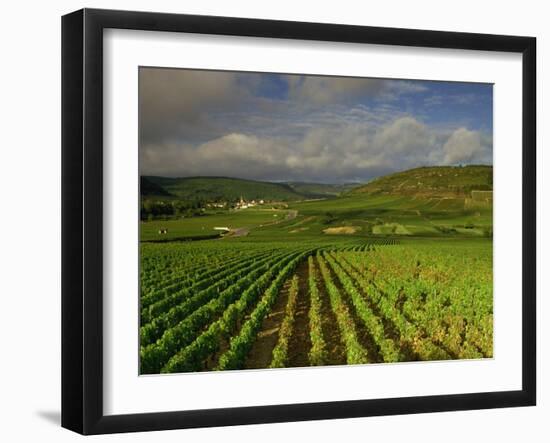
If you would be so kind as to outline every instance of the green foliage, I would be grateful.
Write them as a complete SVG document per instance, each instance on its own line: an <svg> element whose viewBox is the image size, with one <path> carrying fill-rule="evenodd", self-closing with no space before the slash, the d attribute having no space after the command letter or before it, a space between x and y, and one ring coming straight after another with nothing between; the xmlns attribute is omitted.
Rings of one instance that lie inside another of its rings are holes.
<svg viewBox="0 0 550 443"><path fill-rule="evenodd" d="M348 307L343 301L339 291L333 282L330 273L323 257L318 254L317 259L324 280L325 286L328 292L331 305L337 321L342 340L345 346L346 356L346 360L348 364L355 364L368 363L367 351L361 345L358 340L356 330Z"/></svg>
<svg viewBox="0 0 550 443"><path fill-rule="evenodd" d="M402 247L379 250L369 255L368 260L357 254L337 253L338 262L375 305L383 318L392 325L399 334L401 345L414 353L414 358L422 360L435 360L453 358L476 358L492 356L492 262L487 242L455 242L444 243L428 242L415 245L414 249Z"/></svg>
<svg viewBox="0 0 550 443"><path fill-rule="evenodd" d="M289 182L288 185L294 190L306 198L327 198L336 197L343 193L348 191L361 184L358 183L334 184L309 183L302 182Z"/></svg>
<svg viewBox="0 0 550 443"><path fill-rule="evenodd" d="M325 341L323 335L321 309L322 311L322 301L317 286L317 277L314 260L311 255L308 259L308 280L309 292L311 300L309 314L309 327L312 346L308 354L310 363L313 366L321 366L325 364L328 359L328 353Z"/></svg>
<svg viewBox="0 0 550 443"><path fill-rule="evenodd" d="M298 276L294 275L291 281L287 303L285 311L285 316L279 330L278 341L273 351L273 356L270 367L274 368L281 367L285 367L287 363L288 344L293 331L295 309L296 307L296 302L298 294Z"/></svg>
<svg viewBox="0 0 550 443"><path fill-rule="evenodd" d="M423 167L400 172L380 177L365 185L353 188L350 192L354 194L388 194L407 195L444 196L469 195L472 190L492 190L492 166L477 165L469 166L445 166Z"/></svg>
<svg viewBox="0 0 550 443"><path fill-rule="evenodd" d="M153 195L158 196L170 196L172 195L168 192L161 186L149 180L145 177L140 177L140 195L145 196L149 196Z"/></svg>
<svg viewBox="0 0 550 443"><path fill-rule="evenodd" d="M391 339L385 337L384 328L381 321L373 312L370 308L367 302L359 293L353 281L345 272L331 254L324 254L324 257L330 265L345 290L351 298L354 307L358 316L364 323L369 333L373 338L380 351L383 358L384 362L394 362L399 361L399 352L394 343Z"/></svg>
<svg viewBox="0 0 550 443"><path fill-rule="evenodd" d="M174 196L182 200L194 200L198 199L211 202L222 201L232 202L237 201L242 197L246 200L284 201L303 200L305 196L297 192L289 185L282 183L274 183L224 177L189 177L181 178L151 177L149 176L144 178L169 194Z"/></svg>
<svg viewBox="0 0 550 443"><path fill-rule="evenodd" d="M295 257L296 253L292 253L280 261L278 256L273 258L272 267L266 266L267 270L260 270L264 273L258 278L258 273L251 273L240 279L236 283L220 293L218 297L203 305L176 325L164 332L161 338L152 344L141 348L141 373L157 373L179 349L188 345L193 341L203 328L224 312L231 304L243 297L254 297L260 294L278 272L279 268ZM249 288L243 292L245 287Z"/></svg>
<svg viewBox="0 0 550 443"><path fill-rule="evenodd" d="M212 238L212 235L219 236L222 232L213 228L218 227L241 228L251 229L261 225L266 225L282 219L289 213L285 210L257 209L251 208L244 210L226 210L219 213L214 213L210 211L205 211L201 216L178 218L180 219L173 218L166 221L140 222L140 241L144 242L173 241L183 241L186 239L198 239L202 237L206 239ZM167 229L167 234L159 235L159 229Z"/></svg>
<svg viewBox="0 0 550 443"><path fill-rule="evenodd" d="M340 197L313 201L300 201L291 198L277 210L256 208L236 211L200 207L206 202L201 191L182 200L175 191L184 182L170 181L170 190L162 179L150 181L171 195L149 195L142 201L144 213L154 220L140 223L140 342L140 373L179 372L246 368L247 358L283 286L295 272L303 280L305 291L299 292L297 281L293 278L274 349L268 349L266 367L288 366L289 347L295 343L291 338L299 325L308 329L311 346L302 350L312 365L324 365L334 361L336 348L345 350L345 362L352 364L380 361L436 360L464 358L487 358L493 355L492 256L492 200L484 187L491 187L492 168L481 166L458 168L421 168L381 179ZM175 240L211 237L219 226L244 229L248 236L186 242ZM296 194L315 191L310 185L290 184L275 189ZM295 312L299 297L308 297L310 305L306 320ZM332 228L357 227L355 233L344 235L325 235L327 224ZM251 184L228 183L231 192L240 192ZM195 180L193 185L198 191L203 183ZM168 229L168 234L157 234L160 228Z"/></svg>
<svg viewBox="0 0 550 443"><path fill-rule="evenodd" d="M187 289L175 293L164 298L158 302L148 306L147 310L142 310L142 317L144 324L140 329L140 346L145 346L157 340L162 335L164 331L176 325L197 309L213 299L224 295L224 290L233 291L243 290L247 282L252 278L260 276L270 268L273 259L272 255L268 257L258 261L254 260L245 261L243 265L233 265L234 269L229 269L221 272L214 277L208 277L198 282Z"/></svg>
<svg viewBox="0 0 550 443"><path fill-rule="evenodd" d="M374 343L383 361L429 360L492 357L492 298L490 240L450 241L409 240L398 243L393 238L380 238L367 241L280 243L250 241L149 244L142 245L141 292L141 373L198 371L206 368L241 369L253 344L284 283L290 278L299 264L307 260L307 285L310 304L307 323L312 347L306 350L311 365L327 364L330 355L323 329L323 303L328 303L334 313L347 364L368 363L374 359L359 342L353 311ZM288 364L288 348L294 329L298 282L296 276L291 282L288 301L271 361L267 366L282 367ZM325 250L316 256L321 273L318 277L313 255L316 250Z"/></svg>
<svg viewBox="0 0 550 443"><path fill-rule="evenodd" d="M246 321L238 335L234 336L231 340L229 350L224 353L219 359L218 369L222 370L227 369L241 369L248 352L252 346L264 318L268 314L271 307L274 303L279 292L286 279L294 270L300 261L306 257L310 251L301 254L292 261L287 264L280 272L278 276L259 302L254 311L250 314L250 318Z"/></svg>

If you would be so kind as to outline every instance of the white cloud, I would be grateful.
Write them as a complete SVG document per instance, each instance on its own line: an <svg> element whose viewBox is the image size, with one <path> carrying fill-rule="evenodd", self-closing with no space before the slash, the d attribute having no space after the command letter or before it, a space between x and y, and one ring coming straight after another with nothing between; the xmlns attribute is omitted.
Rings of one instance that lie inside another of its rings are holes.
<svg viewBox="0 0 550 443"><path fill-rule="evenodd" d="M375 138L376 145L379 150L408 156L412 156L422 155L429 152L432 147L434 140L434 136L426 125L411 117L404 117L396 120L381 130Z"/></svg>
<svg viewBox="0 0 550 443"><path fill-rule="evenodd" d="M368 123L344 123L336 125L306 128L300 138L293 139L238 133L231 133L196 146L174 143L144 146L142 150L142 165L147 165L141 172L148 175L192 176L196 175L227 176L264 180L294 180L331 182L365 180L380 174L426 165L451 164L467 162L490 163L491 145L490 136L484 136L478 132L461 128L450 134L443 134L411 117L401 117L384 126L379 126Z"/></svg>
<svg viewBox="0 0 550 443"><path fill-rule="evenodd" d="M491 162L492 148L492 142L488 137L482 138L481 134L477 131L471 131L465 128L460 128L454 131L443 146L444 158L443 163L449 165L464 163L484 163Z"/></svg>
<svg viewBox="0 0 550 443"><path fill-rule="evenodd" d="M477 162L491 164L492 140L490 135L459 127L456 119L434 127L422 122L421 113L415 112L411 95L429 90L427 84L414 81L293 75L272 77L246 73L149 68L140 70L140 172L145 175L187 176L200 175L219 175L269 180L298 180L331 182L368 179L379 174L425 165ZM447 102L451 95L439 96L432 94L427 98L420 97L416 100L426 105Z"/></svg>

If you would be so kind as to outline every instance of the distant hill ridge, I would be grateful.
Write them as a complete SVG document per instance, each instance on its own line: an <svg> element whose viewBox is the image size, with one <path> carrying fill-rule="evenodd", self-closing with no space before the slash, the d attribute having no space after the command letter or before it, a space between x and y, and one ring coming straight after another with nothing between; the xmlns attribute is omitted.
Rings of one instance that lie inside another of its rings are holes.
<svg viewBox="0 0 550 443"><path fill-rule="evenodd" d="M153 196L151 195L160 196L170 196L172 195L168 192L161 186L148 179L147 177L140 177L140 194L143 196Z"/></svg>
<svg viewBox="0 0 550 443"><path fill-rule="evenodd" d="M297 182L267 182L227 177L189 177L175 178L152 176L141 176L141 197L148 198L171 199L176 198L188 200L199 199L214 201L231 200L242 198L246 200L295 201L308 199L336 197L340 195L377 194L403 195L425 197L442 197L471 196L471 191L493 191L493 167L485 165L470 165L466 166L444 166L420 167L379 177L366 184L328 184Z"/></svg>
<svg viewBox="0 0 550 443"><path fill-rule="evenodd" d="M181 199L203 199L217 201L238 199L242 197L246 200L261 199L276 201L289 201L304 200L304 195L295 191L292 187L284 183L276 183L226 177L194 177L174 178L150 176L146 176L141 178L163 190L167 193ZM142 197L148 195L141 192ZM166 194L156 194L161 196Z"/></svg>
<svg viewBox="0 0 550 443"><path fill-rule="evenodd" d="M312 198L321 198L331 196L335 197L362 184L357 182L353 183L333 184L302 182L287 182L288 185L295 191L305 196Z"/></svg>
<svg viewBox="0 0 550 443"><path fill-rule="evenodd" d="M470 196L472 190L485 191L493 191L493 167L486 165L469 165L467 166L446 166L420 167L379 177L364 185L353 188L349 194L382 194L436 197Z"/></svg>

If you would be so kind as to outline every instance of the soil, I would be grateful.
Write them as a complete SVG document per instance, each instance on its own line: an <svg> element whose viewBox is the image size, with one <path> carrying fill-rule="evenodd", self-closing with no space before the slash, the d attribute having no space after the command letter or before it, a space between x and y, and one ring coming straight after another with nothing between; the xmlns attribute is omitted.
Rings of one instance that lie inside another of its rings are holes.
<svg viewBox="0 0 550 443"><path fill-rule="evenodd" d="M289 288L291 279L288 279L281 290L269 314L265 317L257 337L245 361L244 369L261 369L268 368L272 360L272 352L277 343L280 327L285 315L285 311L288 298Z"/></svg>
<svg viewBox="0 0 550 443"><path fill-rule="evenodd" d="M401 342L401 336L394 323L383 316L378 307L360 287L356 287L367 303L369 307L373 312L381 321L384 328L384 335L393 341L399 349L400 353L400 357L399 361L415 361L419 360L419 357L413 350L409 342ZM403 297L400 297L396 307L401 311L402 311L401 307L403 303Z"/></svg>
<svg viewBox="0 0 550 443"><path fill-rule="evenodd" d="M356 233L359 229L358 227L352 226L344 226L340 227L337 227L327 228L322 231L326 234L352 234Z"/></svg>
<svg viewBox="0 0 550 443"><path fill-rule="evenodd" d="M296 302L296 311L294 315L294 319L293 332L289 340L288 357L287 367L306 367L310 365L308 354L311 348L311 340L309 332L309 318L310 300L308 288L308 263L305 259L299 266L296 271L299 279L299 290Z"/></svg>
<svg viewBox="0 0 550 443"><path fill-rule="evenodd" d="M328 264L332 279L340 294L344 303L348 308L348 310L353 320L359 343L367 350L368 360L369 363L378 363L383 361L380 355L378 347L367 329L364 323L357 314L352 302L351 298L343 287L339 279L330 266Z"/></svg>
<svg viewBox="0 0 550 443"><path fill-rule="evenodd" d="M321 300L322 306L321 310L323 337L327 346L328 356L327 365L345 365L346 363L345 349L341 339L341 335L338 328L336 318L334 313L332 310L329 297L325 287L322 281L320 270L316 261L315 260L316 271L318 278L317 285Z"/></svg>

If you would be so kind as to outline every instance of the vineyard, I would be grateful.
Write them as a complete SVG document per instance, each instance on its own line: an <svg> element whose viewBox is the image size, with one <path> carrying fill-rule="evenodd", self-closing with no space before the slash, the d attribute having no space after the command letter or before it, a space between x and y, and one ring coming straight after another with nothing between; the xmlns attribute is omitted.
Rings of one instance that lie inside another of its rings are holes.
<svg viewBox="0 0 550 443"><path fill-rule="evenodd" d="M334 241L226 241L170 242L163 244L141 243L140 350L141 374L149 374L256 368L294 367L456 359L490 358L493 354L492 249L488 240L428 240L396 239L387 237Z"/></svg>

